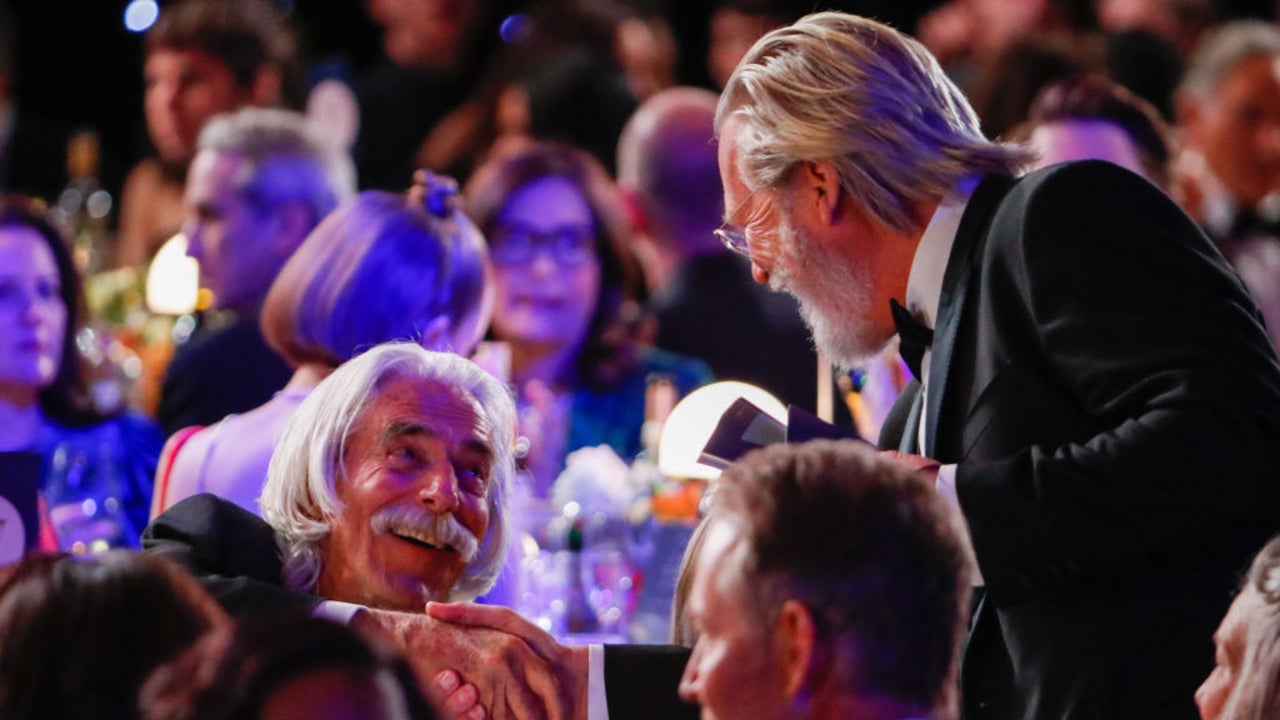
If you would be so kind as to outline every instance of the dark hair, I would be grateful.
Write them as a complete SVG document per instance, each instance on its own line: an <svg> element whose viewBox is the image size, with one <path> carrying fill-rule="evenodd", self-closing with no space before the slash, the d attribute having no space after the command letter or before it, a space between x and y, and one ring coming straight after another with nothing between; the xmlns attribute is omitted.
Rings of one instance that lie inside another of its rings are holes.
<svg viewBox="0 0 1280 720"><path fill-rule="evenodd" d="M66 325L61 345L61 358L56 376L49 386L40 390L39 399L42 412L49 418L63 425L80 426L95 424L103 419L93 406L86 382L83 362L75 344L75 336L86 311L80 275L76 269L66 240L38 201L24 196L0 195L0 228L26 228L34 231L43 239L53 255L59 276L61 298L66 308Z"/></svg>
<svg viewBox="0 0 1280 720"><path fill-rule="evenodd" d="M497 219L513 195L533 181L548 177L562 177L572 183L581 193L590 207L596 231L596 250L601 266L600 292L585 342L577 360L578 377L589 385L600 387L613 383L636 361L635 350L638 307L646 295L637 260L631 250L631 231L616 187L601 165L582 150L555 142L537 142L490 160L475 173L466 189L468 212L487 238L494 230Z"/></svg>
<svg viewBox="0 0 1280 720"><path fill-rule="evenodd" d="M148 53L164 49L198 51L212 56L225 65L235 81L242 88L251 88L261 68L274 67L280 74L282 99L287 107L299 109L306 98L301 76L296 37L282 16L266 0L181 0L173 5L163 8L156 23L147 33L146 40Z"/></svg>
<svg viewBox="0 0 1280 720"><path fill-rule="evenodd" d="M850 442L817 441L801 445L776 445L752 453L726 471L719 482L709 519L735 523L748 546L745 580L758 591L757 610L768 623L787 598L800 599L813 615L822 639L831 649L836 680L855 693L885 697L924 708L950 707L954 702L958 649L968 609L969 565L952 512L924 477L879 457L874 448Z"/></svg>
<svg viewBox="0 0 1280 720"><path fill-rule="evenodd" d="M0 574L0 717L22 719L85 717L122 718L137 717L138 691L154 668L178 655L207 631L229 621L222 610L183 569L164 557L119 550L96 556L34 555Z"/></svg>
<svg viewBox="0 0 1280 720"><path fill-rule="evenodd" d="M272 696L290 682L317 671L338 670L368 676L389 673L400 689L409 718L429 720L436 716L418 690L415 676L404 658L384 640L343 625L302 615L267 616L248 618L207 637L173 663L157 670L141 691L141 702L148 720L244 720L259 718Z"/></svg>
<svg viewBox="0 0 1280 720"><path fill-rule="evenodd" d="M1101 66L1100 49L1081 38L1050 33L1042 33L1017 38L991 56L980 70L979 78L971 94L973 105L981 120L983 132L990 138L1003 137L1025 118L1029 107L1041 89L1051 82L1093 70Z"/></svg>
<svg viewBox="0 0 1280 720"><path fill-rule="evenodd" d="M1102 76L1094 75L1078 75L1052 83L1043 88L1030 107L1027 122L1030 128L1042 125L1070 120L1088 119L1109 122L1121 128L1134 144L1143 169L1152 180L1162 187L1168 186L1168 166L1170 158L1169 131L1153 106L1124 88Z"/></svg>

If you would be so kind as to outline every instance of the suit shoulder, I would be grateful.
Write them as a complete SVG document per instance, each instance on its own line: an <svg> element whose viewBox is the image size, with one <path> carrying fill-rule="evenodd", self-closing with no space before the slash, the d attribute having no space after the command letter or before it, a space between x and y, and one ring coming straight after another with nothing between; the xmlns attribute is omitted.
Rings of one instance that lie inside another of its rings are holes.
<svg viewBox="0 0 1280 720"><path fill-rule="evenodd" d="M1137 174L1108 162L1089 160L1058 164L1029 173L1018 180L994 216L993 222L998 231L1018 228L1024 241L1041 241L1054 238L1068 239L1078 249L1094 242L1114 243L1118 237L1130 245L1166 243L1171 239L1203 250L1208 240L1184 211L1161 189Z"/></svg>
<svg viewBox="0 0 1280 720"><path fill-rule="evenodd" d="M1082 160L1056 164L1033 171L1022 177L1015 186L1012 193L1039 200L1052 200L1062 197L1083 197L1096 198L1104 202L1110 200L1129 204L1136 198L1162 199L1171 203L1164 191L1140 175L1112 163L1099 160Z"/></svg>

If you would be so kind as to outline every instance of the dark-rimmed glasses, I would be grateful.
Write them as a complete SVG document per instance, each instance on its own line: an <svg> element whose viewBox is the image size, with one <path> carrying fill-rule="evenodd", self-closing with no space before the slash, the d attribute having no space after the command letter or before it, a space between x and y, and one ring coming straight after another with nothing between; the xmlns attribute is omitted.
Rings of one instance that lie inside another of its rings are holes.
<svg viewBox="0 0 1280 720"><path fill-rule="evenodd" d="M532 263L539 248L545 249L560 266L578 266L595 257L596 232L594 227L589 225L564 225L545 230L538 230L521 223L500 225L490 233L489 242L490 256L495 264L509 266Z"/></svg>

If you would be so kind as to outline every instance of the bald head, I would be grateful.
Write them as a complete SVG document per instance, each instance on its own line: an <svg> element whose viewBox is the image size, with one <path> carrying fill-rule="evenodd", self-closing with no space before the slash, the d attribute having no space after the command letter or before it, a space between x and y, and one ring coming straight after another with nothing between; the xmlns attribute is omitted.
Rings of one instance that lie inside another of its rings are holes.
<svg viewBox="0 0 1280 720"><path fill-rule="evenodd" d="M720 247L711 233L721 222L723 197L714 138L714 119L718 96L700 88L676 87L654 94L637 109L623 130L618 147L619 184L637 197L647 215L656 240L679 254L695 254L702 250Z"/></svg>

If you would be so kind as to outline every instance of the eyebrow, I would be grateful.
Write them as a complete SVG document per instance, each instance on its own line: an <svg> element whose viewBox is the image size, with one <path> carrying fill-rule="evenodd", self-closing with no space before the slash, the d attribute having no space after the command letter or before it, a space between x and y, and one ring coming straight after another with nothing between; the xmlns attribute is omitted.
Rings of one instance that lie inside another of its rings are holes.
<svg viewBox="0 0 1280 720"><path fill-rule="evenodd" d="M405 420L397 420L388 424L379 435L384 442L405 437L438 437L439 433L429 426L422 422Z"/></svg>
<svg viewBox="0 0 1280 720"><path fill-rule="evenodd" d="M406 420L398 420L390 422L379 435L384 442L406 437L417 437L442 438L442 434L429 425L418 421ZM494 463L496 455L490 444L475 437L471 437L461 442L461 448L482 456L486 462Z"/></svg>

